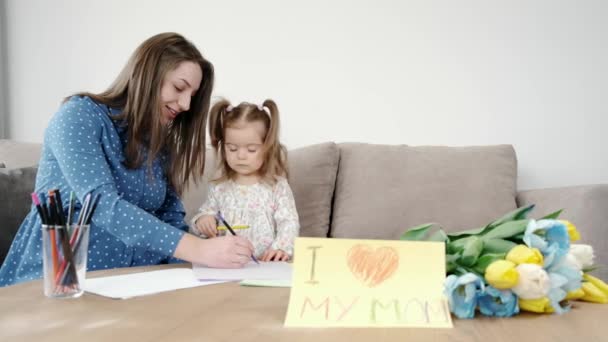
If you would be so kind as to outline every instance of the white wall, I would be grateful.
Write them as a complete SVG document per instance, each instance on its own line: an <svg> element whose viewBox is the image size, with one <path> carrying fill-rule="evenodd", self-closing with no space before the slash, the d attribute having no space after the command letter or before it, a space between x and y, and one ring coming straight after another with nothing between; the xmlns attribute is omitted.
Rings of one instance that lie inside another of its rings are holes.
<svg viewBox="0 0 608 342"><path fill-rule="evenodd" d="M515 0L511 1L395 1L385 0L351 1L342 0L272 1L155 1L7 0L10 138L41 142L44 128L63 97L79 90L101 91L113 80L135 47L147 37L163 31L178 31L194 42L217 67L216 95L259 103L269 96L278 102L283 121L282 140L290 148L326 141L422 145L475 145L513 143L519 158L520 189L608 182L607 134L608 54L608 1Z"/></svg>

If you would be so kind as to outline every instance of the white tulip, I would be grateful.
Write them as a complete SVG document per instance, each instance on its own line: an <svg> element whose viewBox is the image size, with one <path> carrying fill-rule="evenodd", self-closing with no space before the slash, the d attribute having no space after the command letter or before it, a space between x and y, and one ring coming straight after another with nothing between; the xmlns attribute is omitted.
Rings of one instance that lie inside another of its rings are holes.
<svg viewBox="0 0 608 342"><path fill-rule="evenodd" d="M570 247L569 253L573 255L581 266L582 269L587 268L592 266L594 257L593 247L589 245L581 244L571 244Z"/></svg>
<svg viewBox="0 0 608 342"><path fill-rule="evenodd" d="M551 286L550 278L546 271L541 266L534 264L519 264L516 268L519 274L519 282L511 289L520 299L538 299L544 297L549 293Z"/></svg>
<svg viewBox="0 0 608 342"><path fill-rule="evenodd" d="M578 271L582 270L583 266L581 263L572 252L570 252L564 256L556 266L557 267L567 267L573 269L580 270Z"/></svg>

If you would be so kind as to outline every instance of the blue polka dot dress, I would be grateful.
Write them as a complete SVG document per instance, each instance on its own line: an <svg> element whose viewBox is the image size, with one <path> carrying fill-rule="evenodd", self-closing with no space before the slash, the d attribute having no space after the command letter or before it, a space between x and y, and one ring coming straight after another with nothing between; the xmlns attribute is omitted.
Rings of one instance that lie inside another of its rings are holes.
<svg viewBox="0 0 608 342"><path fill-rule="evenodd" d="M100 194L101 198L91 222L90 239L87 266L87 271L133 266L150 265L169 262L178 262L172 256L179 241L188 228L184 221L185 212L182 203L167 181L162 165L167 160L163 155L153 162L151 175L146 162L138 169L128 170L123 164L125 157L123 151L127 139L125 126L109 118L109 114L118 114L120 110L111 109L86 97L72 97L68 102L64 103L51 120L45 134L36 182L35 191L41 193L57 187L62 192L63 208L67 211L70 191L74 191L77 198L74 217L78 217L82 201L87 193ZM41 221L34 206L20 227L0 271L0 286L5 286L42 277Z"/></svg>

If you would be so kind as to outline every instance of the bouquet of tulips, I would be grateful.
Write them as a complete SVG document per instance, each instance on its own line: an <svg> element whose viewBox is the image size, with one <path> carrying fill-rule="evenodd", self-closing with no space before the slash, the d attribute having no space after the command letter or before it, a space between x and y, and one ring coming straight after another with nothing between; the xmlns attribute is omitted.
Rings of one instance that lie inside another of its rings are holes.
<svg viewBox="0 0 608 342"><path fill-rule="evenodd" d="M449 302L451 312L460 318L474 318L477 309L486 316L509 317L523 311L539 313L563 313L569 309L568 300L580 300L598 303L608 303L608 285L601 280L589 274L594 268L593 261L594 255L592 246L572 243L580 239L580 235L576 227L568 221L558 219L561 209L538 220L525 218L535 206L531 205L513 211L481 228L452 233L447 233L435 224L430 223L411 228L401 236L401 240L420 241L444 241L446 248L446 277L444 290Z"/></svg>

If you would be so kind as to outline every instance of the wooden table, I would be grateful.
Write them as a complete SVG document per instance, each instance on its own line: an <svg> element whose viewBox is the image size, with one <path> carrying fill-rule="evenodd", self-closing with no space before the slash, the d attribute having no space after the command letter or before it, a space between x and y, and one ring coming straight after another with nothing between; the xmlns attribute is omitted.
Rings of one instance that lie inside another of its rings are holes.
<svg viewBox="0 0 608 342"><path fill-rule="evenodd" d="M235 283L226 283L181 290L125 300L115 300L87 293L75 300L60 300L46 298L43 294L41 281L34 281L0 289L0 341L216 341L312 341L316 342L331 341L371 341L375 342L392 341L480 341L487 342L510 341L576 341L581 342L608 341L608 305L575 302L571 312L563 315L543 315L523 314L508 319L477 318L473 320L454 320L454 329L352 328L284 328L283 324L289 298L289 288L268 288L242 287ZM171 267L190 267L189 265L173 266L157 266L92 272L87 275L93 277L145 271Z"/></svg>

